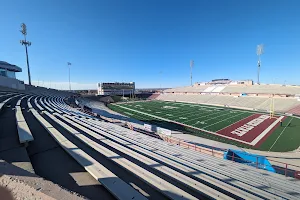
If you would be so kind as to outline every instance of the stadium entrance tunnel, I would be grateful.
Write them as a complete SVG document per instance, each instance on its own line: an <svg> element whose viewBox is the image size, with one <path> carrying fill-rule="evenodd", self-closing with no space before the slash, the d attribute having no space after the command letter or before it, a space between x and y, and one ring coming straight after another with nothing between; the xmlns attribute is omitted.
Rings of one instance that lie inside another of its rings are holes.
<svg viewBox="0 0 300 200"><path fill-rule="evenodd" d="M251 166L261 169L276 173L275 169L273 168L271 164L266 157L254 154L247 153L247 152L230 149L228 151L224 153L224 159L233 161Z"/></svg>

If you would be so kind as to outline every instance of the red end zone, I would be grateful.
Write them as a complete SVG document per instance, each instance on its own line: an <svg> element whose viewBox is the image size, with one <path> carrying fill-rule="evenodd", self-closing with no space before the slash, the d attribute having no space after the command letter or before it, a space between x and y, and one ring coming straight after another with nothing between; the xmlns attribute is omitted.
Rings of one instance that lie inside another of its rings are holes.
<svg viewBox="0 0 300 200"><path fill-rule="evenodd" d="M269 136L280 123L280 120L276 118L272 118L270 119L268 115L258 114L254 114L250 116L231 125L216 132L218 133L218 134L239 140L244 143L248 143L253 146L257 146L259 144Z"/></svg>

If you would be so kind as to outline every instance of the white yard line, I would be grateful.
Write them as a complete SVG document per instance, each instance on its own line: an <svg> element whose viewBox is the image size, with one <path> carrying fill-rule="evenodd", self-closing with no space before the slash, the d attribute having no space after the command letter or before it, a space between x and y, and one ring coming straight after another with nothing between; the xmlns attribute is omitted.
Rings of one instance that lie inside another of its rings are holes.
<svg viewBox="0 0 300 200"><path fill-rule="evenodd" d="M155 118L160 119L164 121L171 122L182 125L201 131L215 135L225 138L236 141L246 144L251 144L248 142L246 142L242 140L237 139L223 135L219 134L215 132L210 131L199 128L185 124L170 120L164 118L149 114L136 110L134 110L130 108L124 107L120 105L115 104L116 106L129 110L142 114L150 116Z"/></svg>
<svg viewBox="0 0 300 200"><path fill-rule="evenodd" d="M235 115L231 117L223 119L223 120L217 122L204 127L202 128L205 129L206 128L214 125L227 120L241 115L245 113L241 113L236 115ZM231 125L233 125L232 123ZM243 119L244 119L244 118L243 117Z"/></svg>
<svg viewBox="0 0 300 200"><path fill-rule="evenodd" d="M271 129L285 117L283 116L280 117L276 119L278 120L276 120L268 127L259 135L253 140L250 144L254 146L255 145L267 134L268 134Z"/></svg>
<svg viewBox="0 0 300 200"><path fill-rule="evenodd" d="M237 121L236 122L225 127L217 131L218 132L231 126L238 123L243 120L248 118L254 115L254 114L247 117Z"/></svg>
<svg viewBox="0 0 300 200"><path fill-rule="evenodd" d="M287 127L287 125L281 132L280 134L275 141L271 147L270 146L269 152L271 150L281 136ZM293 118L291 118L291 120L287 123L289 124L291 122Z"/></svg>
<svg viewBox="0 0 300 200"><path fill-rule="evenodd" d="M216 116L217 117L210 118L206 120L204 120L204 122L212 120L225 115L226 116L231 114L233 113L225 112L224 114ZM243 114L242 112L241 114ZM229 119L228 117L227 119ZM235 116L236 116L236 115L235 114Z"/></svg>
<svg viewBox="0 0 300 200"><path fill-rule="evenodd" d="M227 112L223 112L225 113L220 115L219 111L215 111L217 112L214 112L210 114L199 117L194 118L189 120L181 121L184 123L191 121L199 121L199 119L206 118L211 115L216 115L218 116L207 119L203 120L203 122L209 121L214 119L225 115L225 116L230 114L232 113Z"/></svg>
<svg viewBox="0 0 300 200"><path fill-rule="evenodd" d="M180 102L178 101L176 102L170 101L176 104L180 104L184 105L195 104L199 106L197 107L210 108L220 109L219 108L229 109L233 111L246 112L251 113L266 114L267 112L258 111L254 110L243 110L243 108L236 108L230 107L225 107L221 105L215 105L217 104L212 105L208 104L209 105L203 104L194 103L186 102ZM244 108L244 109L248 109L246 108Z"/></svg>
<svg viewBox="0 0 300 200"><path fill-rule="evenodd" d="M259 142L277 123L285 116L282 116L280 117L267 128L251 142L248 142L231 137L227 136L214 132L199 128L189 125L164 118L153 115L136 110L130 108L124 107L120 105L115 104L116 106L129 110L145 115L149 115L148 116L163 120L164 121L171 122L182 125L198 130L215 135L232 140L237 141L241 143L247 144L253 146Z"/></svg>
<svg viewBox="0 0 300 200"><path fill-rule="evenodd" d="M211 113L210 113L206 111L202 111L202 116L197 118L193 117L194 116L199 116L199 113L191 113L191 111L189 110L177 110L179 111L172 110L172 115L173 113L172 119L169 120L174 120L179 117L182 117L184 115L188 118L186 119L191 119L183 122L186 123L188 121L196 120L199 119L204 118L211 115L215 115L219 114L215 112ZM159 106L160 107L158 107L154 105L149 105L147 106L153 110L163 110L166 112L155 112L157 113L161 113L163 115L170 116L164 113L168 112L166 111ZM162 102L165 104L166 104L166 102ZM182 104L185 106L188 106L186 105ZM177 104L176 106L179 108ZM180 109L184 109L184 106L183 108ZM172 103L167 103L170 104ZM219 112L218 110L217 112Z"/></svg>
<svg viewBox="0 0 300 200"><path fill-rule="evenodd" d="M167 116L169 120L174 120L178 119L184 115L187 119L186 120L182 120L182 123L186 123L192 121L198 121L202 119L206 119L203 121L206 121L212 119L219 118L217 117L223 116L231 113L224 111L224 109L213 108L205 107L205 109L210 108L208 109L212 112L208 112L207 110L201 111L201 116L199 116L199 113L191 113L191 111L190 110L186 111L178 111L172 110L172 116L168 113L166 114L162 113L166 118ZM157 109L161 109L162 108L158 108L154 105L150 105L149 107L153 110ZM168 103L178 107L179 106L175 104L171 102ZM209 116L217 116L212 118L208 119L207 119ZM188 107L190 107L190 106L186 104L181 104ZM201 107L198 105L193 105L199 107ZM173 119L169 119L170 116ZM185 107L181 108L184 109L184 108ZM219 114L222 113L221 115ZM157 111L156 113L158 113ZM163 117L162 115L161 117ZM194 117L195 116L197 117Z"/></svg>
<svg viewBox="0 0 300 200"><path fill-rule="evenodd" d="M188 118L189 120L182 121L185 123L190 121L197 120L204 118L207 118L208 116L215 115L219 114L219 111L215 112L212 112L210 113L206 111L205 112L210 114L203 115L203 112L201 115L203 116L192 118L194 119L190 119ZM187 117L198 115L200 114L198 113L196 114L195 114L187 116Z"/></svg>

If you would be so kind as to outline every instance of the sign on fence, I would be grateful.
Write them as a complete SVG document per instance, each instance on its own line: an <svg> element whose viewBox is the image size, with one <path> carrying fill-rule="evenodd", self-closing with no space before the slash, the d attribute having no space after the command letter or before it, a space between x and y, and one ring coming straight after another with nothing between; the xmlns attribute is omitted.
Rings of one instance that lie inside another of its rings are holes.
<svg viewBox="0 0 300 200"><path fill-rule="evenodd" d="M144 130L151 132L157 132L157 133L169 136L171 136L172 132L171 130L155 126L156 125L144 124Z"/></svg>
<svg viewBox="0 0 300 200"><path fill-rule="evenodd" d="M152 125L146 124L144 124L144 130L149 131L149 132L153 130L150 129L152 129Z"/></svg>
<svg viewBox="0 0 300 200"><path fill-rule="evenodd" d="M169 136L171 136L172 132L173 131L164 128L158 127L157 128L157 133Z"/></svg>
<svg viewBox="0 0 300 200"><path fill-rule="evenodd" d="M151 132L156 132L157 130L157 126L148 124L144 124L144 130Z"/></svg>

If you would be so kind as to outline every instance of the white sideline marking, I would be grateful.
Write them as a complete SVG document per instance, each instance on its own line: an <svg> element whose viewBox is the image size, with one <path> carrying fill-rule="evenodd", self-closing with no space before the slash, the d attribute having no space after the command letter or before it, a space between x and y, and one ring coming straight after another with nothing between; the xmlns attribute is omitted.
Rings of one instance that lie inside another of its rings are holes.
<svg viewBox="0 0 300 200"><path fill-rule="evenodd" d="M132 116L134 114L127 112L123 112L126 114Z"/></svg>
<svg viewBox="0 0 300 200"><path fill-rule="evenodd" d="M259 135L253 140L250 144L254 146L255 145L269 132L272 128L284 118L284 116L280 116L282 117L277 118L277 120L275 121L268 127Z"/></svg>
<svg viewBox="0 0 300 200"><path fill-rule="evenodd" d="M226 118L222 120L216 122L207 126L203 127L205 129L206 128L214 125L227 120L238 116L243 114L245 113L240 113L240 114L232 116L233 117ZM218 117L219 117L219 116L218 115ZM213 118L212 117L212 119L213 119ZM231 123L231 125L232 125L232 124Z"/></svg>
<svg viewBox="0 0 300 200"><path fill-rule="evenodd" d="M275 141L268 151L270 151L278 140L281 136L283 132L284 132L287 127L287 125L281 132L280 134ZM291 120L287 123L289 124L291 122L293 118L291 118Z"/></svg>
<svg viewBox="0 0 300 200"><path fill-rule="evenodd" d="M252 144L254 140L258 140L256 139L262 135L263 134L261 134L250 143L243 140L240 140L235 138L220 134L216 132L209 131L201 128L196 127L175 121L160 117L150 114L146 113L136 110L130 108L124 107L120 105L115 104L116 106L133 111L139 113L146 115L169 122L171 122L193 128L194 129L202 131L215 135L232 140L237 141L241 143L247 144L253 146L253 144ZM269 127L264 131L269 130L272 128L268 129ZM279 117L282 118L283 118L283 116ZM272 126L276 121L271 125ZM266 131L265 135L267 133ZM256 144L258 141L255 143Z"/></svg>

